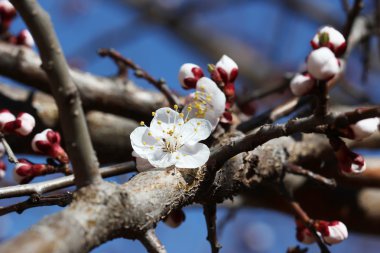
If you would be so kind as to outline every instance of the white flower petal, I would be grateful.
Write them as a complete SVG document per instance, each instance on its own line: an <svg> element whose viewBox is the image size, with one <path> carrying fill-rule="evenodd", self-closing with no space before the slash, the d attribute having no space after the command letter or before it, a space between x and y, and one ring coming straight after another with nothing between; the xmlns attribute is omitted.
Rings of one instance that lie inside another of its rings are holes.
<svg viewBox="0 0 380 253"><path fill-rule="evenodd" d="M137 127L130 135L131 144L133 148L133 149L139 156L143 158L147 158L147 155L154 152L158 149L160 148L158 142L154 137L150 135L150 131L148 127Z"/></svg>
<svg viewBox="0 0 380 253"><path fill-rule="evenodd" d="M207 139L210 135L212 131L212 127L209 121L204 119L200 119L194 118L186 122L181 130L181 144L188 144L192 145L202 140L203 140Z"/></svg>
<svg viewBox="0 0 380 253"><path fill-rule="evenodd" d="M163 138L167 137L169 131L171 130L175 130L173 125L177 125L185 123L184 122L182 118L181 118L178 112L168 107L158 109L155 113L155 115L151 122L150 126L150 130L152 133L154 137Z"/></svg>
<svg viewBox="0 0 380 253"><path fill-rule="evenodd" d="M180 148L178 152L178 158L176 161L175 166L179 168L197 168L205 164L208 160L210 155L210 151L208 147L204 144L200 143L197 143L193 145L185 145Z"/></svg>
<svg viewBox="0 0 380 253"><path fill-rule="evenodd" d="M171 166L175 164L177 152L172 153L164 152L160 149L147 155L147 158L150 164L157 168L166 168Z"/></svg>
<svg viewBox="0 0 380 253"><path fill-rule="evenodd" d="M337 74L341 71L338 60L332 51L326 47L322 47L311 52L307 59L307 65L308 73L317 79L322 80L326 80L332 77Z"/></svg>
<svg viewBox="0 0 380 253"><path fill-rule="evenodd" d="M323 33L324 33L328 34L329 38L329 43L336 49L342 45L344 42L345 44L345 39L343 35L337 30L334 28L330 26L324 26L326 27L322 27L315 36L314 35L313 42L317 45L319 45L319 36Z"/></svg>
<svg viewBox="0 0 380 253"><path fill-rule="evenodd" d="M188 118L204 118L209 121L214 129L219 121L220 116L221 117L225 110L226 99L225 95L211 79L204 77L197 82L196 92L191 94L188 98L188 102L184 108L185 111L188 106L193 107L191 112L184 111L185 116L188 113Z"/></svg>
<svg viewBox="0 0 380 253"><path fill-rule="evenodd" d="M133 158L134 156L136 160L136 169L140 172L146 171L149 170L154 169L154 166L151 165L148 160L143 158L140 156L134 151L132 153Z"/></svg>

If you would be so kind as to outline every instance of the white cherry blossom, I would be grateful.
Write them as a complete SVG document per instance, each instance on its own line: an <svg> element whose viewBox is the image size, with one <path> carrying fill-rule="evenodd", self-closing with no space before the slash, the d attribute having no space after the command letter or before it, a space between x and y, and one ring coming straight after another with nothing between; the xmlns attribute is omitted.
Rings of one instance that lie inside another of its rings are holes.
<svg viewBox="0 0 380 253"><path fill-rule="evenodd" d="M189 119L188 115L186 115L170 108L166 107L157 110L154 114L154 117L151 122L150 127L142 126L135 129L130 136L132 146L137 155L142 158L147 160L153 167L160 168L166 168L174 165L176 168L198 168L207 162L210 154L209 148L204 144L198 142L207 138L211 134L212 128L210 122L204 119L195 118ZM192 107L188 107L190 112Z"/></svg>
<svg viewBox="0 0 380 253"><path fill-rule="evenodd" d="M333 222L328 222L327 229L324 229L322 235L325 242L331 244L335 244L339 243L348 238L348 232L347 228L344 223L343 223L339 221L331 221Z"/></svg>
<svg viewBox="0 0 380 253"><path fill-rule="evenodd" d="M223 114L225 110L226 98L225 94L219 89L215 82L205 76L197 81L196 88L196 92L189 95L186 102L183 113L188 113L188 118L203 118L208 120L211 124L214 130L219 121L219 119ZM193 108L188 112L188 107Z"/></svg>
<svg viewBox="0 0 380 253"><path fill-rule="evenodd" d="M307 59L307 69L309 74L316 79L321 80L328 80L341 71L339 61L334 54L329 48L325 47L320 48L315 50L310 53Z"/></svg>

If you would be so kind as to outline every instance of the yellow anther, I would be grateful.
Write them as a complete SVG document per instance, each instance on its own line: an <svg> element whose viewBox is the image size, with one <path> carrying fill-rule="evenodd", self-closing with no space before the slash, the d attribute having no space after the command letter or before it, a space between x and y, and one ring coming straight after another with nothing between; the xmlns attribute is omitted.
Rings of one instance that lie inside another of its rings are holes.
<svg viewBox="0 0 380 253"><path fill-rule="evenodd" d="M202 104L206 105L208 103L206 101L202 101Z"/></svg>
<svg viewBox="0 0 380 253"><path fill-rule="evenodd" d="M162 123L161 119L160 121L159 119L157 122L158 125L161 125Z"/></svg>
<svg viewBox="0 0 380 253"><path fill-rule="evenodd" d="M153 118L156 114L155 112L152 112L152 113Z"/></svg>
<svg viewBox="0 0 380 253"><path fill-rule="evenodd" d="M176 111L177 111L179 107L178 106L176 103L173 107Z"/></svg>
<svg viewBox="0 0 380 253"><path fill-rule="evenodd" d="M187 108L187 112L188 110L190 112L192 109L191 105L190 107L189 105Z"/></svg>
<svg viewBox="0 0 380 253"><path fill-rule="evenodd" d="M197 125L200 126L201 124L201 122L197 122Z"/></svg>
<svg viewBox="0 0 380 253"><path fill-rule="evenodd" d="M169 114L170 112L170 110L166 110L166 113Z"/></svg>
<svg viewBox="0 0 380 253"><path fill-rule="evenodd" d="M184 114L183 113L179 113L179 117L182 118L184 118Z"/></svg>
<svg viewBox="0 0 380 253"><path fill-rule="evenodd" d="M145 122L143 121L141 121L140 124L141 126L145 126Z"/></svg>
<svg viewBox="0 0 380 253"><path fill-rule="evenodd" d="M212 97L211 95L207 95L206 97L206 101L211 101Z"/></svg>
<svg viewBox="0 0 380 253"><path fill-rule="evenodd" d="M180 123L177 125L181 126L184 124Z"/></svg>
<svg viewBox="0 0 380 253"><path fill-rule="evenodd" d="M155 148L152 146L150 146L150 149L153 150Z"/></svg>
<svg viewBox="0 0 380 253"><path fill-rule="evenodd" d="M150 132L148 132L148 136L152 136L152 133Z"/></svg>
<svg viewBox="0 0 380 253"><path fill-rule="evenodd" d="M144 141L143 144L144 145L148 144Z"/></svg>
<svg viewBox="0 0 380 253"><path fill-rule="evenodd" d="M176 156L176 159L179 159L179 156Z"/></svg>
<svg viewBox="0 0 380 253"><path fill-rule="evenodd" d="M200 87L201 92L202 91L206 90L205 89L205 88L202 84Z"/></svg>

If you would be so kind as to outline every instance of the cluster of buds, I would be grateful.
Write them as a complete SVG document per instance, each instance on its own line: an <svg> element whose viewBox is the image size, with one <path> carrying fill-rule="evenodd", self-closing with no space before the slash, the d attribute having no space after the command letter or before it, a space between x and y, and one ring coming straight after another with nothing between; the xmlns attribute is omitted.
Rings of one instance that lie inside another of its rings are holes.
<svg viewBox="0 0 380 253"><path fill-rule="evenodd" d="M341 33L333 28L328 26L321 28L311 41L311 44L314 50L307 56L306 62L307 70L303 73L296 74L290 83L290 88L293 94L297 96L303 96L309 94L314 88L316 80L327 81L341 72L341 60L339 59L344 53L346 49L346 43L345 39Z"/></svg>
<svg viewBox="0 0 380 253"><path fill-rule="evenodd" d="M330 137L329 140L334 152L338 162L339 171L343 174L347 175L358 174L363 172L366 168L366 163L363 156L360 155L351 151L341 139L339 138Z"/></svg>
<svg viewBox="0 0 380 253"><path fill-rule="evenodd" d="M235 101L235 85L234 83L237 77L238 73L238 66L229 56L223 55L222 57L215 65L211 64L208 65L208 69L211 78L218 86L222 90L226 97L225 111L221 119L222 122L227 123L232 123L232 118L231 109ZM196 84L204 75L202 68L197 65L190 63L186 63L181 66L179 73L179 80L181 84L184 89L192 89L196 88Z"/></svg>
<svg viewBox="0 0 380 253"><path fill-rule="evenodd" d="M7 0L4 0L0 1L0 29L1 29L0 33L7 36L3 36L7 42L17 45L22 45L31 48L35 45L34 39L32 37L29 31L25 29L21 30L17 35L14 35L9 33L9 29L13 21L16 16L16 10L12 4Z"/></svg>
<svg viewBox="0 0 380 253"><path fill-rule="evenodd" d="M317 220L313 221L312 225L317 233L323 240L326 244L337 244L348 238L348 232L347 228L343 222L337 221L329 221ZM311 244L317 241L311 231L301 222L297 220L296 223L296 234L297 240L305 244Z"/></svg>
<svg viewBox="0 0 380 253"><path fill-rule="evenodd" d="M22 136L26 136L30 134L33 130L35 126L35 120L33 116L25 112L19 113L16 118L9 110L5 109L4 109L0 111L0 130L4 133L21 135Z"/></svg>
<svg viewBox="0 0 380 253"><path fill-rule="evenodd" d="M172 228L176 228L180 226L185 220L186 218L185 214L182 209L174 209L176 210L172 210L163 220L165 224Z"/></svg>
<svg viewBox="0 0 380 253"><path fill-rule="evenodd" d="M61 146L60 141L61 143L61 138L59 133L54 131L50 129L47 129L42 132L37 134L36 134L32 141L32 148L35 152L46 155L55 159L62 163L66 164L70 162L68 156L64 150Z"/></svg>

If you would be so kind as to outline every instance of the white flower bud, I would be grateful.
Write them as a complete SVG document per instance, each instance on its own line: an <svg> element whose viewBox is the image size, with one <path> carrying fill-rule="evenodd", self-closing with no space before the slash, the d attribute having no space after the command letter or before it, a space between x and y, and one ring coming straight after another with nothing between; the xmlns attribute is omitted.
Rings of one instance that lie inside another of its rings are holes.
<svg viewBox="0 0 380 253"><path fill-rule="evenodd" d="M204 76L203 70L197 65L190 63L184 63L180 68L178 77L181 85L184 89L189 89L193 88L193 90L196 86L197 81L202 77Z"/></svg>
<svg viewBox="0 0 380 253"><path fill-rule="evenodd" d="M292 92L295 96L303 96L307 94L313 89L315 82L309 75L300 74L296 74L293 78L290 83L290 88Z"/></svg>
<svg viewBox="0 0 380 253"><path fill-rule="evenodd" d="M343 223L339 221L332 221L334 222L329 222L327 229L327 233L326 234L322 234L324 241L330 244L335 244L339 243L348 238L348 232L347 228L344 223Z"/></svg>
<svg viewBox="0 0 380 253"><path fill-rule="evenodd" d="M311 42L312 47L315 49L322 47L327 47L331 49L337 56L341 56L344 52L346 48L346 41L343 35L338 31L334 28L329 26L325 26L320 29Z"/></svg>
<svg viewBox="0 0 380 253"><path fill-rule="evenodd" d="M238 72L238 67L235 61L234 61L229 57L227 55L223 55L219 61L217 62L215 66L216 66L217 70L222 78L224 82L234 82L237 76Z"/></svg>
<svg viewBox="0 0 380 253"><path fill-rule="evenodd" d="M35 120L33 116L27 113L20 113L17 118L17 119L21 121L21 125L19 128L15 129L15 132L23 136L25 136L31 133L33 130L35 126Z"/></svg>
<svg viewBox="0 0 380 253"><path fill-rule="evenodd" d="M9 112L9 110L4 109L0 111L0 128L2 129L6 123L10 122L15 120L16 118L13 114Z"/></svg>
<svg viewBox="0 0 380 253"><path fill-rule="evenodd" d="M25 29L24 28L19 34L17 38L17 44L26 46L32 48L33 46L34 48L35 42L29 30Z"/></svg>
<svg viewBox="0 0 380 253"><path fill-rule="evenodd" d="M310 75L316 79L321 80L327 80L338 74L341 70L340 66L339 61L335 56L331 50L325 47L322 47L311 52L307 59L307 68Z"/></svg>
<svg viewBox="0 0 380 253"><path fill-rule="evenodd" d="M369 118L357 122L356 124L350 125L350 127L352 131L352 139L359 140L363 139L368 137L378 130L378 127L380 123L380 119L378 118Z"/></svg>

